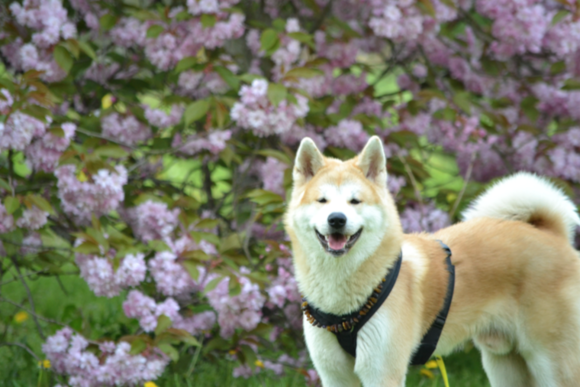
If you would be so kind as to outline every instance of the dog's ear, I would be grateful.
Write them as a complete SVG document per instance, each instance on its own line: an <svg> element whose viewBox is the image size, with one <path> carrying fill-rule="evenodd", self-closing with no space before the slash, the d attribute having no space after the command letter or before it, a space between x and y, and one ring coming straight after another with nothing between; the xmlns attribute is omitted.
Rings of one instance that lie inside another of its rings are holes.
<svg viewBox="0 0 580 387"><path fill-rule="evenodd" d="M307 137L302 140L296 155L295 164L293 171L293 177L294 183L298 185L303 184L310 180L325 164L324 157L318 149L315 143L309 138Z"/></svg>
<svg viewBox="0 0 580 387"><path fill-rule="evenodd" d="M385 185L387 180L386 159L382 142L379 137L373 135L369 140L362 151L359 155L356 164L368 179L380 185Z"/></svg>

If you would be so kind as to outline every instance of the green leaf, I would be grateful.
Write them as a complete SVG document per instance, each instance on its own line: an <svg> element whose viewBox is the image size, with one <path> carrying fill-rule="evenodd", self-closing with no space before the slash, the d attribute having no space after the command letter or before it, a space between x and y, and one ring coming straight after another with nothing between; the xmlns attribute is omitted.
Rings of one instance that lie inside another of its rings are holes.
<svg viewBox="0 0 580 387"><path fill-rule="evenodd" d="M436 14L434 6L431 0L418 0L417 6L424 12L430 16L434 18L436 17Z"/></svg>
<svg viewBox="0 0 580 387"><path fill-rule="evenodd" d="M155 329L155 335L159 335L167 330L172 324L172 322L170 318L164 314L161 314L157 319L157 325Z"/></svg>
<svg viewBox="0 0 580 387"><path fill-rule="evenodd" d="M551 23L553 25L555 25L559 23L562 19L571 14L569 11L565 10L559 10L553 17Z"/></svg>
<svg viewBox="0 0 580 387"><path fill-rule="evenodd" d="M278 31L281 32L285 32L286 25L286 21L284 19L278 18L272 22L272 26Z"/></svg>
<svg viewBox="0 0 580 387"><path fill-rule="evenodd" d="M92 59L95 60L96 58L96 54L90 44L84 41L78 41L79 46L82 51L88 56Z"/></svg>
<svg viewBox="0 0 580 387"><path fill-rule="evenodd" d="M550 68L550 73L553 75L561 73L565 71L566 69L566 62L564 61L560 61L553 63Z"/></svg>
<svg viewBox="0 0 580 387"><path fill-rule="evenodd" d="M9 183L5 180L1 178L0 179L0 188L2 188L10 192L12 191L12 188Z"/></svg>
<svg viewBox="0 0 580 387"><path fill-rule="evenodd" d="M224 238L222 238L222 240L219 246L220 252L223 253L230 250L239 249L243 246L241 244L241 239L240 235L236 233L233 233L228 236Z"/></svg>
<svg viewBox="0 0 580 387"><path fill-rule="evenodd" d="M433 117L437 119L447 120L448 121L455 121L457 110L447 107L446 108L440 109L435 112L434 111Z"/></svg>
<svg viewBox="0 0 580 387"><path fill-rule="evenodd" d="M241 352L243 353L245 360L245 364L251 368L254 369L256 366L257 357L253 349L247 345L242 345L241 348Z"/></svg>
<svg viewBox="0 0 580 387"><path fill-rule="evenodd" d="M229 295L231 296L235 296L240 294L241 292L241 286L239 282L236 278L232 276L230 279L228 289L229 287Z"/></svg>
<svg viewBox="0 0 580 387"><path fill-rule="evenodd" d="M180 359L179 358L179 353L174 347L167 343L162 343L158 345L158 348L162 351L167 355L175 362Z"/></svg>
<svg viewBox="0 0 580 387"><path fill-rule="evenodd" d="M536 107L536 103L537 104L539 100L536 98L532 96L528 96L521 101L520 106L525 115L531 120L529 121L535 122L538 118L540 113Z"/></svg>
<svg viewBox="0 0 580 387"><path fill-rule="evenodd" d="M243 74L238 78L242 81L248 83L252 83L254 80L259 79L264 79L264 77L259 75L253 74Z"/></svg>
<svg viewBox="0 0 580 387"><path fill-rule="evenodd" d="M256 153L263 156L276 158L277 159L288 165L292 165L293 162L290 157L286 154L280 151L272 149L262 149L256 152Z"/></svg>
<svg viewBox="0 0 580 387"><path fill-rule="evenodd" d="M210 281L205 287L204 292L203 290L203 295L205 295L216 288L220 282L225 278L222 277L217 277Z"/></svg>
<svg viewBox="0 0 580 387"><path fill-rule="evenodd" d="M203 229L203 228L207 229L211 229L217 226L219 223L217 219L213 219L207 218L199 221L195 226L196 229Z"/></svg>
<svg viewBox="0 0 580 387"><path fill-rule="evenodd" d="M174 71L177 73L180 73L193 67L197 62L197 58L192 56L181 59L179 62L178 62Z"/></svg>
<svg viewBox="0 0 580 387"><path fill-rule="evenodd" d="M55 214L54 210L50 204L46 199L39 195L33 194L27 196L27 200L28 198L35 206L44 211L49 213L50 214Z"/></svg>
<svg viewBox="0 0 580 387"><path fill-rule="evenodd" d="M469 114L471 110L471 104L469 98L469 93L465 92L459 92L455 94L453 98L453 102L460 108L464 111Z"/></svg>
<svg viewBox="0 0 580 387"><path fill-rule="evenodd" d="M20 206L20 200L16 197L11 196L7 196L4 200L4 206L8 215L13 214Z"/></svg>
<svg viewBox="0 0 580 387"><path fill-rule="evenodd" d="M57 137L62 138L66 137L65 136L64 130L60 127L56 127L51 129L50 128L49 132Z"/></svg>
<svg viewBox="0 0 580 387"><path fill-rule="evenodd" d="M219 237L213 233L206 232L192 231L190 234L194 240L198 243L199 243L203 240L204 240L212 244L217 245L219 244Z"/></svg>
<svg viewBox="0 0 580 387"><path fill-rule="evenodd" d="M3 244L7 254L10 255L14 255L19 254L23 239L23 233L22 229L16 229L12 231L7 233L5 233L0 235L1 239L5 242Z"/></svg>
<svg viewBox="0 0 580 387"><path fill-rule="evenodd" d="M307 78L311 78L325 74L320 70L311 68L301 67L297 67L299 68L294 68L285 73L285 77Z"/></svg>
<svg viewBox="0 0 580 387"><path fill-rule="evenodd" d="M168 245L164 242L160 240L151 240L150 242L149 240L148 246L153 250L159 252L165 251L169 251L171 250Z"/></svg>
<svg viewBox="0 0 580 387"><path fill-rule="evenodd" d="M99 156L115 158L123 158L128 156L130 154L122 147L115 144L108 144L95 149L94 154Z"/></svg>
<svg viewBox="0 0 580 387"><path fill-rule="evenodd" d="M261 47L262 50L267 51L271 48L275 46L279 41L278 35L276 31L272 29L266 29L262 34L260 39Z"/></svg>
<svg viewBox="0 0 580 387"><path fill-rule="evenodd" d="M269 83L267 93L269 101L275 106L277 107L281 101L285 100L287 96L287 91L286 87L280 84L274 83Z"/></svg>
<svg viewBox="0 0 580 387"><path fill-rule="evenodd" d="M560 89L565 90L576 90L580 89L580 79L569 79L564 82L564 86Z"/></svg>
<svg viewBox="0 0 580 387"><path fill-rule="evenodd" d="M222 66L215 66L214 69L231 88L237 91L239 87L240 81L234 73L227 68Z"/></svg>
<svg viewBox="0 0 580 387"><path fill-rule="evenodd" d="M182 265L190 275L193 280L198 281L200 272L199 274L198 264L194 262L188 261L184 261L183 260Z"/></svg>
<svg viewBox="0 0 580 387"><path fill-rule="evenodd" d="M73 249L75 252L83 254L100 254L100 249L98 245L94 243L89 241L85 241L78 246Z"/></svg>
<svg viewBox="0 0 580 387"><path fill-rule="evenodd" d="M104 31L108 31L114 27L117 22L117 17L109 13L104 15L100 18L99 23L101 27Z"/></svg>
<svg viewBox="0 0 580 387"><path fill-rule="evenodd" d="M247 194L247 196L252 201L260 205L264 205L272 203L281 203L285 200L281 196L273 192L261 189L256 189Z"/></svg>
<svg viewBox="0 0 580 387"><path fill-rule="evenodd" d="M202 14L200 19L203 28L209 28L215 26L217 20L215 15L209 14Z"/></svg>
<svg viewBox="0 0 580 387"><path fill-rule="evenodd" d="M313 39L312 35L302 32L292 32L287 35L291 38L307 45L314 49L315 48L315 44L313 43Z"/></svg>
<svg viewBox="0 0 580 387"><path fill-rule="evenodd" d="M131 341L131 348L129 353L132 355L137 355L143 352L147 347L147 345L145 341L139 338Z"/></svg>
<svg viewBox="0 0 580 387"><path fill-rule="evenodd" d="M53 55L55 60L60 67L67 73L69 72L73 65L73 59L70 53L64 46L59 44L54 48Z"/></svg>
<svg viewBox="0 0 580 387"><path fill-rule="evenodd" d="M164 27L160 25L152 25L152 26L148 28L146 35L147 38L156 38L164 31Z"/></svg>
<svg viewBox="0 0 580 387"><path fill-rule="evenodd" d="M209 109L209 101L202 99L203 100L198 100L188 105L184 113L185 126L187 126L192 122L196 121L204 117Z"/></svg>

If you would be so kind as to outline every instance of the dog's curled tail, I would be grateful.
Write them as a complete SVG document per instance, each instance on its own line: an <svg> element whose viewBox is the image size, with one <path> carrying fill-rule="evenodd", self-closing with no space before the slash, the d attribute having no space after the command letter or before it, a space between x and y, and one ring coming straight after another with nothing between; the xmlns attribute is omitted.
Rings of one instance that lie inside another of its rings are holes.
<svg viewBox="0 0 580 387"><path fill-rule="evenodd" d="M472 203L468 209L463 212L463 219L467 220L479 217L487 217L510 220L517 220L529 223L540 229L546 229L563 236L573 245L575 229L580 222L576 207L572 201L565 195L563 191L546 179L531 173L520 172L499 181L485 192Z"/></svg>

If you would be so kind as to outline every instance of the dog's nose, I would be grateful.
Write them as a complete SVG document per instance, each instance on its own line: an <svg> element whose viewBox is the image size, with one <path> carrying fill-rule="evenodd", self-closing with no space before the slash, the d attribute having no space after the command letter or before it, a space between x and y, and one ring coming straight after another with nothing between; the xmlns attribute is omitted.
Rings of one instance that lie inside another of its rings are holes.
<svg viewBox="0 0 580 387"><path fill-rule="evenodd" d="M334 212L330 214L328 218L328 222L331 227L336 229L341 228L345 226L347 220L346 216L342 213L338 212Z"/></svg>

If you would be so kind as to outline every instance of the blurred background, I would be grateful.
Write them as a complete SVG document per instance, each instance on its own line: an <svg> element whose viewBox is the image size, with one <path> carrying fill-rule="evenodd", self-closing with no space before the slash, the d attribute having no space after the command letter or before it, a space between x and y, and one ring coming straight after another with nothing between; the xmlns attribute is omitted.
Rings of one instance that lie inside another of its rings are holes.
<svg viewBox="0 0 580 387"><path fill-rule="evenodd" d="M303 343L299 292L293 276L292 254L281 223L291 184L291 169L298 143L308 135L327 156L346 160L358 153L372 134L382 138L388 159L388 188L395 197L405 232L433 231L461 220L461 211L487 186L503 176L523 169L546 176L576 201L580 175L580 69L577 65L580 43L579 4L566 0L215 0L28 0L0 3L0 380L6 386L293 386L320 385ZM476 349L468 342L446 361L451 386L488 386ZM431 363L408 370L407 386L443 386L440 370Z"/></svg>

